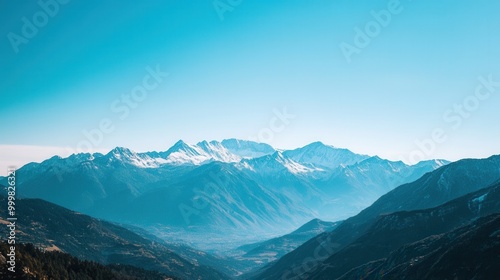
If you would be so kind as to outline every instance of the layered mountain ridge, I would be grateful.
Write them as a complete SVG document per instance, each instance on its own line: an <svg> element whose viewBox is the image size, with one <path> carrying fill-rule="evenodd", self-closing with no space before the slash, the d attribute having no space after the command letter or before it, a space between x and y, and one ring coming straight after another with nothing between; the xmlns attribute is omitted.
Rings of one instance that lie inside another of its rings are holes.
<svg viewBox="0 0 500 280"><path fill-rule="evenodd" d="M77 154L67 158L53 157L41 163L28 164L16 172L18 196L40 198L98 218L124 224L135 233L40 200L20 199L19 204L28 223L22 225L20 236L42 248L61 248L80 258L96 260L106 265L115 262L129 264L136 260L150 260L150 269L185 278L213 279L238 276L242 279L326 279L375 278L383 274L392 279L411 279L415 263L429 271L428 275L456 274L459 268L448 251L439 249L444 245L465 250L477 256L477 263L485 269L464 273L464 275L492 275L496 272L490 258L480 258L482 252L490 254L498 248L494 228L499 223L496 215L477 223L478 230L468 225L478 219L499 212L500 155L484 159L467 159L452 163L440 160L424 161L412 166L374 156L359 155L316 142L293 151L277 150L265 145L240 140L199 142L195 146L180 141L165 152L138 153L125 148L116 148L105 154ZM471 244L480 244L479 238L488 234L490 238L484 242L485 250L474 250ZM440 270L428 265L434 262L453 264L453 268ZM105 238L106 246L98 246L97 235ZM210 256L199 249L226 256L222 258ZM353 216L341 222L326 222L349 216ZM161 253L166 259L151 257ZM58 236L60 230L70 233ZM0 178L0 184L5 183L5 178ZM196 250L181 244L190 244ZM321 154L331 159L325 161Z"/></svg>
<svg viewBox="0 0 500 280"><path fill-rule="evenodd" d="M222 261L206 254L189 248L180 248L146 239L133 232L117 225L75 212L39 199L16 199L17 214L20 218L17 222L17 243L30 243L45 250L50 250L68 253L75 257L85 260L95 261L104 264L120 264L140 266L146 269L160 271L176 276L182 279L229 279L229 277L206 264L214 266ZM0 230L3 236L7 236L7 227L3 226ZM7 217L6 209L0 209L1 217ZM0 196L0 202L6 203L7 197ZM1 225L8 222L0 218Z"/></svg>
<svg viewBox="0 0 500 280"><path fill-rule="evenodd" d="M309 240L293 251L256 273L248 276L252 279L279 279L283 276L287 279L334 279L339 277L349 269L387 256L390 251L407 242L412 242L431 234L440 234L477 218L500 210L498 191L500 176L500 156L496 155L486 159L467 159L452 163L424 175L416 181L402 185L389 192L358 214L346 220L332 231L321 234ZM314 262L308 262L312 258Z"/></svg>
<svg viewBox="0 0 500 280"><path fill-rule="evenodd" d="M202 141L194 145L179 141L166 151L138 153L126 148L117 147L106 154L75 154L66 158L54 157L40 163L30 163L17 170L20 197L43 199L73 210L111 221L149 227L159 225L195 232L200 230L218 232L222 229L235 232L242 231L270 232L280 236L315 218L336 221L347 218L359 212L382 195L401 184L409 182L448 163L444 161L428 161L412 166L379 158L362 155L316 142L294 150L278 150L266 144L234 139L220 141ZM6 178L0 178L0 183L5 183Z"/></svg>

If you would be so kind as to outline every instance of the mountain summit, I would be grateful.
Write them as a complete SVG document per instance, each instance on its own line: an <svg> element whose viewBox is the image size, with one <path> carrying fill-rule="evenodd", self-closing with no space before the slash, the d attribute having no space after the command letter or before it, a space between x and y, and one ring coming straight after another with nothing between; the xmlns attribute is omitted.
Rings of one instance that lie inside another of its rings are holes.
<svg viewBox="0 0 500 280"><path fill-rule="evenodd" d="M333 169L342 165L351 165L359 162L369 157L368 156L356 154L346 149L341 149L326 145L321 142L315 142L300 148L284 152L284 155L299 163L312 165L321 168Z"/></svg>

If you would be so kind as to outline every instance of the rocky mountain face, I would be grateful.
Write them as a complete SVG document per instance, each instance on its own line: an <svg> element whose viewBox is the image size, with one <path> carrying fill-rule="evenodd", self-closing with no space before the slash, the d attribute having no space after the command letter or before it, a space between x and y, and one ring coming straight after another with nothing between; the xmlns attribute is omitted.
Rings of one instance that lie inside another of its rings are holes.
<svg viewBox="0 0 500 280"><path fill-rule="evenodd" d="M435 208L420 210L398 212L382 216L360 237L338 252L334 254L321 263L316 271L308 274L306 279L334 279L363 264L385 258L393 251L404 245L416 242L427 237L446 233L455 229L466 225L482 217L496 213L500 213L500 182L492 186L456 199Z"/></svg>
<svg viewBox="0 0 500 280"><path fill-rule="evenodd" d="M442 234L430 236L410 244L405 245L394 251L385 258L365 264L354 269L343 275L339 280L360 279L398 279L406 280L429 279L435 280L442 279L455 279L459 280L478 279L496 279L500 273L500 266L498 266L500 259L500 214L496 213L479 219L470 224Z"/></svg>

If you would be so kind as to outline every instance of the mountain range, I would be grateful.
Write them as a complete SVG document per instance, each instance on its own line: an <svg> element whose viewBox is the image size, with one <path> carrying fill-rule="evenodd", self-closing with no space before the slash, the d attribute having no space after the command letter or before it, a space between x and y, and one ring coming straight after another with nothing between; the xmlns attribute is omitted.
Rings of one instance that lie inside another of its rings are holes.
<svg viewBox="0 0 500 280"><path fill-rule="evenodd" d="M234 275L234 271L225 269L223 260L185 246L171 245L154 240L145 238L123 227L85 215L39 199L17 199L16 204L16 216L21 217L17 222L17 227L16 237L19 242L32 244L47 251L57 251L66 253L83 260L93 261L105 264L117 264L138 266L145 269L158 271L184 279L230 279L225 273L220 272L212 267L216 267ZM4 237L8 235L8 227L2 226L0 232ZM8 217L6 209L0 208L0 217ZM0 195L0 203L7 203L7 198ZM9 224L6 220L0 218L0 224Z"/></svg>
<svg viewBox="0 0 500 280"><path fill-rule="evenodd" d="M339 277L350 268L354 268L365 261L381 259L392 250L406 242L411 242L430 234L439 234L468 222L487 213L498 212L500 205L497 195L498 184L494 185L500 178L500 156L493 156L487 159L468 159L449 164L432 172L426 174L416 181L402 185L384 195L371 205L361 212L343 222L331 232L326 232L309 240L293 251L265 267L259 272L248 276L253 279L302 279L325 279L326 275ZM477 202L483 202L486 193L491 200L488 208ZM401 230L404 234L392 232L375 232L379 229L389 229ZM403 211L416 211L435 207L439 208L422 212L400 212ZM481 190L485 193L468 194L488 187L492 189ZM394 222L395 224L383 226L379 223L385 223ZM336 268L336 263L343 264L340 268ZM369 235L378 237L369 240ZM449 205L444 204L458 198ZM383 243L379 238L387 238ZM428 229L435 224L435 229ZM416 217L411 219L406 217L412 216ZM419 234L417 229L424 233Z"/></svg>
<svg viewBox="0 0 500 280"><path fill-rule="evenodd" d="M500 212L500 182L492 186L461 197L434 208L419 210L397 212L382 216L360 237L338 252L334 254L324 261L318 269L319 272L315 272L308 276L308 279L334 279L341 276L350 270L366 263L384 258L393 251L406 244L410 244L431 236L442 234L466 225L481 217Z"/></svg>
<svg viewBox="0 0 500 280"><path fill-rule="evenodd" d="M17 189L21 197L38 197L68 205L64 207L39 199L22 198L15 201L20 218L18 240L49 251L61 251L83 260L92 260L108 266L97 268L104 273L155 274L141 269L155 271L181 279L379 279L487 279L499 272L495 263L499 256L500 170L500 155L484 159L466 159L451 163L439 160L427 161L411 166L402 163L357 154L317 142L295 150L277 150L265 144L236 140L227 140L220 142L201 142L193 146L180 141L165 152L137 153L125 148L116 148L106 154L78 154L66 158L54 157L41 163L30 163L16 172ZM348 216L349 210L372 204L344 221L330 222L318 219L322 214L336 210ZM214 240L224 246L225 250L214 250ZM327 161L320 157L323 153L332 159ZM5 209L0 209L0 217L6 217ZM6 198L0 196L0 203L6 203ZM126 266L139 264L140 269ZM0 232L5 235L5 227Z"/></svg>
<svg viewBox="0 0 500 280"><path fill-rule="evenodd" d="M218 232L222 229L237 231L273 232L277 235L286 233L315 218L332 221L348 218L362 210L382 195L401 184L410 182L429 172L449 163L443 160L426 161L412 166L379 158L362 155L316 142L294 150L278 150L266 144L233 139L220 141L203 141L195 145L179 141L166 151L138 153L125 148L116 148L105 154L78 154L65 158L55 156L43 162L26 164L17 171L18 176L19 196L29 198L40 198L82 213L112 221L149 227L158 225L196 232L200 230ZM0 183L5 183L6 178L0 178Z"/></svg>

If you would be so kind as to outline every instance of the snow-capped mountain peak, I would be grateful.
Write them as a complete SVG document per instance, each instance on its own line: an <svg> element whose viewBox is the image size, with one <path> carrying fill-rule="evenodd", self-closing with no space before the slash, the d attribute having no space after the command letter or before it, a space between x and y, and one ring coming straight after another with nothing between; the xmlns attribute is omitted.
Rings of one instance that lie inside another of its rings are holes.
<svg viewBox="0 0 500 280"><path fill-rule="evenodd" d="M112 155L115 157L119 158L123 156L126 157L130 157L134 156L135 153L130 150L130 149L122 147L116 147L108 153L108 155Z"/></svg>
<svg viewBox="0 0 500 280"><path fill-rule="evenodd" d="M416 164L415 163L415 167L423 167L430 166L436 169L446 165L450 163L449 161L440 159L434 159L432 160L428 160L422 161Z"/></svg>
<svg viewBox="0 0 500 280"><path fill-rule="evenodd" d="M116 147L108 153L109 154L104 155L104 159L108 164L114 162L119 162L133 165L137 167L144 168L154 168L158 167L162 164L166 163L164 159L158 158L154 158L150 157L147 153L137 153L127 148L120 147Z"/></svg>
<svg viewBox="0 0 500 280"><path fill-rule="evenodd" d="M194 145L187 144L181 140L164 153L162 153L162 157L166 159L166 163L170 164L179 165L189 164L194 165L199 165L214 161L229 162L237 162L241 160L241 158L227 150L222 144L216 141L207 142L206 140Z"/></svg>
<svg viewBox="0 0 500 280"><path fill-rule="evenodd" d="M242 160L238 166L242 168L248 169L262 174L267 174L285 171L285 170L293 174L304 174L316 171L322 171L321 169L309 167L301 164L291 159L286 157L282 152L277 151L271 155L267 155L259 158L253 159L246 159Z"/></svg>
<svg viewBox="0 0 500 280"><path fill-rule="evenodd" d="M263 143L259 143L245 140L231 139L226 139L221 142L222 146L224 146L227 150L236 155L242 158L256 158L272 154L277 151L271 146L267 144Z"/></svg>
<svg viewBox="0 0 500 280"><path fill-rule="evenodd" d="M197 144L197 146L201 148L204 152L211 156L214 160L218 161L227 162L238 162L242 159L239 156L232 153L227 149L219 142L215 141L207 142L208 141L203 141Z"/></svg>
<svg viewBox="0 0 500 280"><path fill-rule="evenodd" d="M295 161L304 165L313 166L319 168L333 169L343 165L352 165L368 158L368 156L356 154L346 149L335 148L335 147L326 145L321 142L315 142L300 148L284 152L285 156Z"/></svg>

